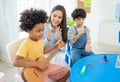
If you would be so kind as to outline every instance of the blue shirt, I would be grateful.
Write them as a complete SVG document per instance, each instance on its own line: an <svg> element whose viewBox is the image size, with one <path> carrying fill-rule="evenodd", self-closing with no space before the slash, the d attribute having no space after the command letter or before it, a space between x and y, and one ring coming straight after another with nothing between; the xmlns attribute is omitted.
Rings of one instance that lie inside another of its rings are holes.
<svg viewBox="0 0 120 82"><path fill-rule="evenodd" d="M55 31L52 27L51 23L47 23L45 24L44 35L45 47L49 46L56 43L58 40L55 39ZM51 29L51 37L49 41L47 39L48 29ZM65 47L63 50L63 47L60 51L62 50L62 52L65 51ZM62 40L62 34L60 37L60 40ZM50 54L52 51L49 53Z"/></svg>

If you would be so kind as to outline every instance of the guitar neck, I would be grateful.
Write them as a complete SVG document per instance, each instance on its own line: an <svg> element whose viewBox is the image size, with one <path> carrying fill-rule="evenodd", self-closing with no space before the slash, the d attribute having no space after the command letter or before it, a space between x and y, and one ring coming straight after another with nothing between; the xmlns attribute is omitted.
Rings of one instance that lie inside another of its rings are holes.
<svg viewBox="0 0 120 82"><path fill-rule="evenodd" d="M46 64L50 61L57 52L59 49L60 48L56 48L46 59Z"/></svg>

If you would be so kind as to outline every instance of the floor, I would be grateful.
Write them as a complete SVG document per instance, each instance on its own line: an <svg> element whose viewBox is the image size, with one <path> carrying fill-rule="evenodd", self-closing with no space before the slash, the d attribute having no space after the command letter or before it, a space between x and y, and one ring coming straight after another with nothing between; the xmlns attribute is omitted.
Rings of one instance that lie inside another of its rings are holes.
<svg viewBox="0 0 120 82"><path fill-rule="evenodd" d="M6 73L5 74L5 79L6 77L5 82L23 82L20 77L20 75L19 77L16 69L12 64L12 61L8 60L7 58L3 57L0 55L0 72ZM115 53L120 54L119 48L120 50L120 48L112 46L110 46L103 44L94 43L92 46L92 50L93 50L95 54L106 53Z"/></svg>
<svg viewBox="0 0 120 82"><path fill-rule="evenodd" d="M21 78L18 74L17 70L12 64L12 62L4 57L0 56L0 72L6 73L5 74L5 82L23 82ZM1 82L1 81L0 80L0 82Z"/></svg>

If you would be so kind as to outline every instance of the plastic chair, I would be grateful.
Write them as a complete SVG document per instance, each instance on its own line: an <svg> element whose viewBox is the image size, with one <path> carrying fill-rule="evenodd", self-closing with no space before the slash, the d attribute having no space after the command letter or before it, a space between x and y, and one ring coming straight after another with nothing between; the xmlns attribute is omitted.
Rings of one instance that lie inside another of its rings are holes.
<svg viewBox="0 0 120 82"><path fill-rule="evenodd" d="M67 40L66 51L65 59L66 63L68 63L71 68L72 66L72 60L70 56L71 52L70 51L70 42L71 41ZM67 33L70 27L68 27L67 28L66 27Z"/></svg>
<svg viewBox="0 0 120 82"><path fill-rule="evenodd" d="M11 60L13 62L17 51L20 45L20 43L24 40L22 39L18 40L17 40L13 42L9 43L6 45L6 49L8 56L9 60ZM20 68L16 68L17 73L16 76L18 81L23 82L23 81L20 75L22 70L22 68L18 67Z"/></svg>
<svg viewBox="0 0 120 82"><path fill-rule="evenodd" d="M68 39L66 47L66 52L65 59L66 63L68 63L71 68L72 66L72 60L70 56L71 52L70 51L70 43Z"/></svg>

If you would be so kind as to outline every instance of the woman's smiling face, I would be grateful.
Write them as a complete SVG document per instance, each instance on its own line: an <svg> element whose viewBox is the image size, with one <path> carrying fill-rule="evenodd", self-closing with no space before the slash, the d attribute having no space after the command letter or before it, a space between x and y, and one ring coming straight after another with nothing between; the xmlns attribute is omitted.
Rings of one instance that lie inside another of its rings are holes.
<svg viewBox="0 0 120 82"><path fill-rule="evenodd" d="M62 21L63 19L63 15L62 11L58 10L54 11L51 15L51 22L53 27L57 27Z"/></svg>

